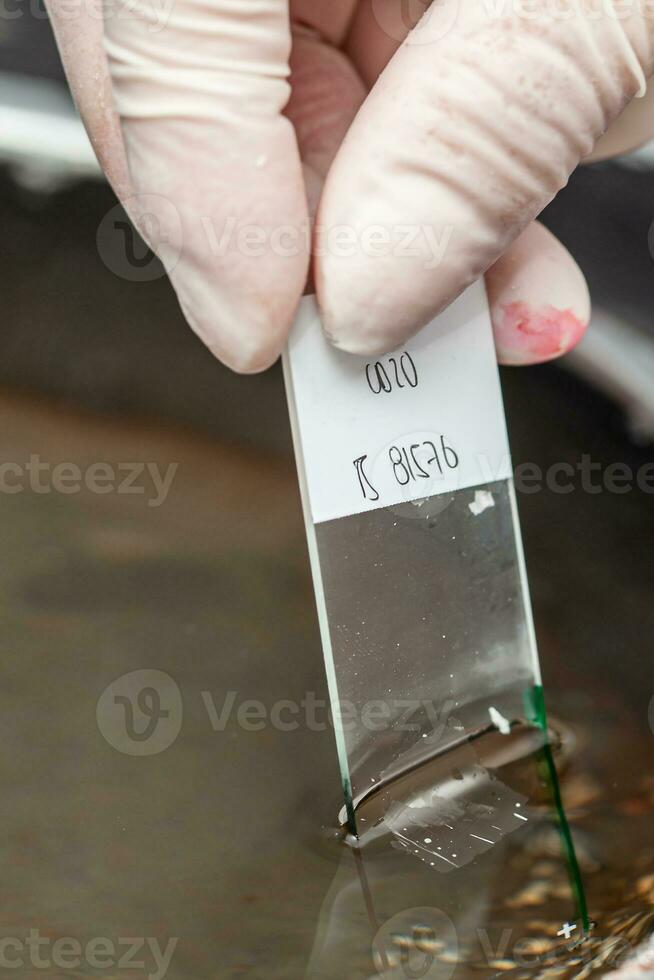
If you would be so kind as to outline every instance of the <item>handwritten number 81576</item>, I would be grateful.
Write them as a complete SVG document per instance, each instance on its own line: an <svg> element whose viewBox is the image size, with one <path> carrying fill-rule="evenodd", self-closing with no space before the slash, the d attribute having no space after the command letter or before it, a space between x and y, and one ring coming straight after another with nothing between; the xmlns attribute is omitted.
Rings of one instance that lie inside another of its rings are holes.
<svg viewBox="0 0 654 980"><path fill-rule="evenodd" d="M396 481L402 486L406 486L409 482L421 479L429 479L432 474L427 469L435 464L442 476L446 468L452 470L457 468L459 464L458 455L454 449L446 443L445 437L441 434L438 447L431 439L405 447L395 445L391 446L388 453ZM417 455L417 450L421 453L422 463ZM422 454L426 448L427 454Z"/></svg>

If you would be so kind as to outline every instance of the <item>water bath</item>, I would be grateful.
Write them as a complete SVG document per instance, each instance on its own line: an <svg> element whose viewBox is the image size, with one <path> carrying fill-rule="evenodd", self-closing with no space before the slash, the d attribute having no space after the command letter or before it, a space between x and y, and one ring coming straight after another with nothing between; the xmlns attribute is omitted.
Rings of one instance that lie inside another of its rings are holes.
<svg viewBox="0 0 654 980"><path fill-rule="evenodd" d="M414 937L441 968L453 966L428 932L412 932L415 920L394 920L398 907L429 909L424 928L432 928L444 906L467 957L452 975L458 980L471 976L599 976L649 933L654 908L652 818L650 635L652 631L651 502L647 494L523 494L520 503L549 710L563 737L558 759L566 808L574 833L594 929L591 954L606 958L589 974L583 949L567 968L546 960L514 969L517 953L525 963L560 948L572 900L556 832L508 836L488 876L475 861L467 867L479 884L473 900L452 919L452 875L428 874L422 863L392 850L386 855L358 858L344 842L336 820L341 803L333 735L324 712L274 715L275 705L327 700L292 459L257 455L167 429L117 426L5 393L2 402L6 458L114 462L140 458L179 466L165 507L149 508L144 495L6 495L2 584L5 657L2 832L5 884L1 901L3 934L23 943L37 929L52 976L157 975L156 950L173 949L166 977L272 980L375 977L383 944L375 935ZM604 466L618 458L640 466L648 453L626 447L610 408L554 368L503 377L515 462L592 456ZM99 697L121 676L143 670L167 673L179 692L183 709L170 743L147 756L126 752L120 713L102 733L96 714ZM6 950L16 976L37 976L27 945ZM69 936L82 947L76 967L56 965L55 954L69 964L76 957L53 943ZM95 965L87 944L104 936L114 949ZM132 966L119 967L130 937L144 940ZM231 691L236 706L251 701L247 713L222 710ZM343 926L324 961L335 926ZM515 951L515 938L532 940Z"/></svg>

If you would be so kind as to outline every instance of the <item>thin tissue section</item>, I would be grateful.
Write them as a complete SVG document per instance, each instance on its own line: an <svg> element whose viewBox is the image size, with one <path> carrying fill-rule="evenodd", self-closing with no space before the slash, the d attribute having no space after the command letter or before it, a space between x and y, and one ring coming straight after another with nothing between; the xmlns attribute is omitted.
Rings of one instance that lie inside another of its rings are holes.
<svg viewBox="0 0 654 980"><path fill-rule="evenodd" d="M474 500L468 504L468 508L475 517L480 515L486 510L495 506L495 502L492 492L485 490L476 490L475 493Z"/></svg>
<svg viewBox="0 0 654 980"><path fill-rule="evenodd" d="M393 835L393 847L419 859L435 869L445 873L464 866L528 822L527 799L508 787L479 764L472 764L464 770L453 770L451 782L435 786L428 792L413 797L407 802L393 801L384 816L384 822ZM460 783L464 791L453 797L451 787L452 780Z"/></svg>

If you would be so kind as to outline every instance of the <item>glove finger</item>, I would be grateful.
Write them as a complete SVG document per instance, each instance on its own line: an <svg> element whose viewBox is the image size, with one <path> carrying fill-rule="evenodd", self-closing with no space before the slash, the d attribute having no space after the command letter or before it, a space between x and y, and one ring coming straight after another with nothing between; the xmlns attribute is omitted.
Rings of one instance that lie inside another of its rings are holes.
<svg viewBox="0 0 654 980"><path fill-rule="evenodd" d="M430 4L429 0L414 0L407 4L398 3L394 0L360 0L349 30L346 49L365 82L371 88L399 46L416 25ZM643 98L634 98L600 138L593 150L584 162L594 162L632 151L654 138L654 91L649 90Z"/></svg>
<svg viewBox="0 0 654 980"><path fill-rule="evenodd" d="M654 138L654 90L650 87L643 98L634 98L600 138L593 150L584 162L592 162L607 159L622 154L630 152Z"/></svg>
<svg viewBox="0 0 654 980"><path fill-rule="evenodd" d="M590 316L590 302L587 285L580 269L568 251L543 225L536 221L531 223L486 273L486 284L498 360L505 365L535 364L553 359L572 349L584 335Z"/></svg>
<svg viewBox="0 0 654 980"><path fill-rule="evenodd" d="M281 0L217 0L209 6L200 0L129 0L124 7L105 6L104 41L134 194L156 234L148 241L163 260L190 325L219 358L237 370L247 372L265 369L279 354L302 292L308 265L308 249L284 247L284 235L306 240L307 212L299 155L292 126L282 113L290 92L287 81L290 34L287 5Z"/></svg>
<svg viewBox="0 0 654 980"><path fill-rule="evenodd" d="M316 284L327 333L340 348L364 354L394 348L428 321L489 268L566 181L579 160L587 156L598 137L639 90L653 66L651 23L634 10L627 18L587 19L573 3L570 18L552 16L546 3L536 20L509 13L490 15L483 0L460 5L456 0L432 5L434 21L428 14L394 55L355 120L329 172L317 219L325 227L349 225L359 248L346 257L328 251L317 265ZM382 230L386 248L373 250L363 246L372 228Z"/></svg>
<svg viewBox="0 0 654 980"><path fill-rule="evenodd" d="M75 9L75 17L71 18L65 0L46 0L47 9L72 94L98 160L116 194L123 199L131 197L132 192L119 119L114 106L111 82L103 42L102 0L89 0Z"/></svg>

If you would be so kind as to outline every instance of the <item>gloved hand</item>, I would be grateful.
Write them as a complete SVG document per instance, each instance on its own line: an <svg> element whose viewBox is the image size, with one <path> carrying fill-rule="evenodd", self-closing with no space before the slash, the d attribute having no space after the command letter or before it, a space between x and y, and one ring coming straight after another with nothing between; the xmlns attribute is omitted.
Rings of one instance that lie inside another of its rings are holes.
<svg viewBox="0 0 654 980"><path fill-rule="evenodd" d="M654 9L639 0L438 0L430 7L426 0L92 0L72 9L67 0L49 0L50 11L74 95L104 170L137 225L145 212L156 217L161 253L189 323L217 356L238 371L263 370L278 356L310 274L330 340L345 350L368 354L392 349L424 324L485 272L498 354L503 363L530 363L555 357L577 343L589 320L589 301L582 275L564 248L534 218L564 184L571 172L654 71ZM413 30L402 17L425 13ZM316 231L311 246L308 223L315 217Z"/></svg>

